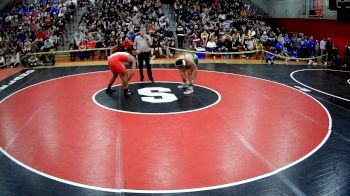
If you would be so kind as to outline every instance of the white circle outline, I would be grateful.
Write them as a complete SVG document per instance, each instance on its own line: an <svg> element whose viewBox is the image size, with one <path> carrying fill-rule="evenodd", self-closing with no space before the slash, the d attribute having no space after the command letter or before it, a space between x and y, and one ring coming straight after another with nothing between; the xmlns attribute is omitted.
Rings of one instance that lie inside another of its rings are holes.
<svg viewBox="0 0 350 196"><path fill-rule="evenodd" d="M195 86L198 86L209 90L212 91L218 95L218 99L213 103L204 107L191 110L184 111L178 112L160 113L150 113L144 112L146 113L139 112L135 112L120 110L107 107L103 105L96 101L96 95L102 91L106 90L104 89L106 88L97 91L92 97L93 102L97 105L105 109L107 109L113 111L124 113L133 114L152 115L163 115L180 114L185 113L198 111L206 109L215 105L221 101L221 94L215 90L204 86L195 84ZM179 82L165 81L156 81L154 85L155 85L158 83L176 83L180 84ZM145 82L132 82L134 83L130 83L129 85L141 83L141 84ZM112 86L121 86L121 84L117 85Z"/></svg>
<svg viewBox="0 0 350 196"><path fill-rule="evenodd" d="M118 189L106 188L88 185L66 180L47 174L30 167L16 159L8 153L0 146L0 152L19 165L25 168L30 171L42 176L59 182L71 185L78 187L85 188L98 191L110 192L121 193L125 192L126 193L181 193L203 191L225 188L247 183L255 181L274 175L295 165L303 161L312 155L320 149L325 143L328 139L332 131L332 119L330 114L326 107L316 99L310 95L287 85L273 81L261 78L250 76L232 73L220 72L216 71L200 70L202 72L216 73L228 75L232 75L256 79L269 82L286 87L303 94L307 96L313 100L317 103L324 109L327 114L329 122L328 131L325 137L318 146L308 153L299 159L293 162L275 170L265 174L244 180L239 181L225 184L206 187L185 189L171 190L150 190L128 189ZM24 88L17 91L11 94L0 101L0 104L8 98L17 93L27 88L47 82L63 78L81 75L97 73L102 72L108 72L106 71L98 71L94 72L91 72L79 74L74 74L67 76L60 77L37 83ZM178 70L176 69L170 69L158 68L161 70Z"/></svg>
<svg viewBox="0 0 350 196"><path fill-rule="evenodd" d="M328 93L317 89L309 86L301 82L296 79L295 79L293 75L298 72L307 71L329 71L346 72L350 72L350 71L337 70L329 69L300 69L302 70L297 70L292 72L290 75L290 76L294 81L303 86L313 90L320 93L336 98L346 101L350 102L350 100L345 98ZM347 82L350 84L350 78Z"/></svg>

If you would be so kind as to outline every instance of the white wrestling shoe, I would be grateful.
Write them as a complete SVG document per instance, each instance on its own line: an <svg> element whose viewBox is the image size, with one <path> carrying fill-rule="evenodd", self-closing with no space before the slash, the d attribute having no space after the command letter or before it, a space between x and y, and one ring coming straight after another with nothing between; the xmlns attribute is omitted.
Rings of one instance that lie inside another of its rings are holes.
<svg viewBox="0 0 350 196"><path fill-rule="evenodd" d="M194 92L193 87L194 86L189 86L185 92L183 93L187 95L188 95Z"/></svg>

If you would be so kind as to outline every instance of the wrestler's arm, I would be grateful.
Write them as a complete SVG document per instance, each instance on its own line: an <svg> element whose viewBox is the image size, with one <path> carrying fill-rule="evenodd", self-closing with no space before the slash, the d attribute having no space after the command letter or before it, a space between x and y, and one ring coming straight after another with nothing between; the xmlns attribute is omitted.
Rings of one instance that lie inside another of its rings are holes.
<svg viewBox="0 0 350 196"><path fill-rule="evenodd" d="M128 80L129 82L134 75L136 70L136 61L135 57L130 55L129 58L131 65L131 73L128 78Z"/></svg>

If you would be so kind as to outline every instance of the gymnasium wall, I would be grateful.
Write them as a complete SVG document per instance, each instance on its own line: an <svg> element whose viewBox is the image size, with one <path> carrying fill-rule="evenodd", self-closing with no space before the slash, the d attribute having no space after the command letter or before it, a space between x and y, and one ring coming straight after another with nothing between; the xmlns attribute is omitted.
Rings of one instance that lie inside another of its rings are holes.
<svg viewBox="0 0 350 196"><path fill-rule="evenodd" d="M309 18L309 0L250 0L251 2L264 10L270 17L275 18ZM336 11L333 11L329 9L329 7L328 0L322 0L322 7L323 11L322 18L325 19L336 19L337 17Z"/></svg>

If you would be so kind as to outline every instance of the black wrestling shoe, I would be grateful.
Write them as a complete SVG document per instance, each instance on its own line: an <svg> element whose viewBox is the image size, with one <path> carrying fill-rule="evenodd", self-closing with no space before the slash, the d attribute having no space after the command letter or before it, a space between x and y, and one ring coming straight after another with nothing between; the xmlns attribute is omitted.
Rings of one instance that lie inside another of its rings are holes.
<svg viewBox="0 0 350 196"><path fill-rule="evenodd" d="M114 91L115 92L117 91L113 89L106 89L105 93L106 91L106 95L107 94L111 95Z"/></svg>

